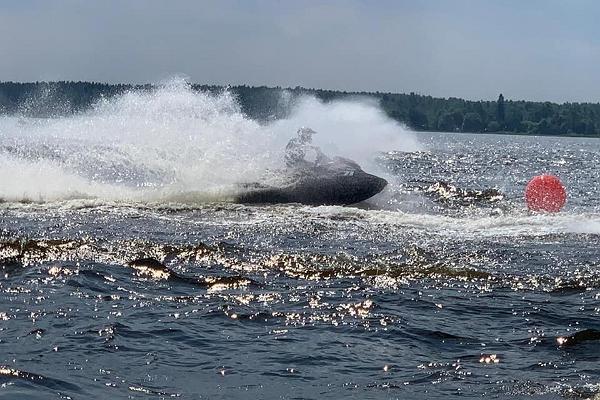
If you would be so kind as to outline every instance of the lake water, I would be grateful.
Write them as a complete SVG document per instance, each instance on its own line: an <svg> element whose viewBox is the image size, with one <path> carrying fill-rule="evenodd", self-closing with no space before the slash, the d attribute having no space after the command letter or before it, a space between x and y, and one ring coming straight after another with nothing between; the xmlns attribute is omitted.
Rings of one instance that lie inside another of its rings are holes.
<svg viewBox="0 0 600 400"><path fill-rule="evenodd" d="M2 165L0 225L0 399L98 398L274 398L439 399L457 396L468 398L536 399L593 398L600 390L600 140L582 139L418 133L419 150L380 153L375 164L391 185L377 197L357 207L284 205L244 206L217 199L206 200L195 191L183 200L112 195L123 184L160 181L165 169L129 165L132 158L92 158L88 147L67 135L51 135L41 142L35 133L22 140L10 133L25 130L52 131L73 123L4 119L0 127ZM522 193L529 178L544 171L559 175L570 194L564 211L553 215L528 213ZM117 154L114 146L94 149L94 154ZM120 176L125 169L142 173ZM117 184L106 189L107 176Z"/></svg>

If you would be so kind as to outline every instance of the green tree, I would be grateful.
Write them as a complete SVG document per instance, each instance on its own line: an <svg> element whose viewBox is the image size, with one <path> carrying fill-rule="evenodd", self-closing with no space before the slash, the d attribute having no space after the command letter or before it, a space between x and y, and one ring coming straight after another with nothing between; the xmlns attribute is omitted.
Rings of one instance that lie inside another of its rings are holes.
<svg viewBox="0 0 600 400"><path fill-rule="evenodd" d="M439 117L437 125L437 129L441 131L452 132L460 130L462 126L463 117L461 113L455 112L444 112Z"/></svg>
<svg viewBox="0 0 600 400"><path fill-rule="evenodd" d="M504 97L501 93L497 101L497 110L496 117L498 122L502 125L504 124L505 120L505 108Z"/></svg>
<svg viewBox="0 0 600 400"><path fill-rule="evenodd" d="M486 130L489 132L497 132L501 130L501 126L500 125L497 121L493 120L488 123L487 128Z"/></svg>
<svg viewBox="0 0 600 400"><path fill-rule="evenodd" d="M410 126L416 129L423 130L428 129L428 120L426 115L421 111L415 108L411 108L409 111L409 122Z"/></svg>
<svg viewBox="0 0 600 400"><path fill-rule="evenodd" d="M479 114L474 112L468 112L464 116L462 127L462 132L479 132L483 131L484 126L481 118Z"/></svg>

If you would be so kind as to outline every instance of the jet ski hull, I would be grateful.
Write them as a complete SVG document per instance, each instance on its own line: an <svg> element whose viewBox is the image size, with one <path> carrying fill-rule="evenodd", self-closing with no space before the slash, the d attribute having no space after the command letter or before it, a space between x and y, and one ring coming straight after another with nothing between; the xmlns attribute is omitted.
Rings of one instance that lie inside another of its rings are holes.
<svg viewBox="0 0 600 400"><path fill-rule="evenodd" d="M357 164L350 160L339 158L327 165L299 171L289 183L278 187L261 185L247 186L236 198L236 202L253 204L268 203L299 203L311 205L346 205L361 202L381 192L387 184L386 180L363 171Z"/></svg>

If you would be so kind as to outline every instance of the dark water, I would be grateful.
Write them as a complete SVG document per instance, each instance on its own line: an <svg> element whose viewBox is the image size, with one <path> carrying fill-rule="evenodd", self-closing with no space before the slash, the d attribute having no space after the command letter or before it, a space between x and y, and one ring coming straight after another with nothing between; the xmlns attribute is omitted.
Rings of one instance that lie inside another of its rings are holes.
<svg viewBox="0 0 600 400"><path fill-rule="evenodd" d="M389 153L379 160L392 184L384 194L361 207L249 206L220 203L189 205L113 202L90 199L35 203L6 202L0 205L0 379L0 399L95 398L274 398L439 399L448 397L561 399L593 398L600 390L600 141L581 139L421 134L425 152ZM529 215L521 198L527 179L540 172L557 173L570 191L565 211L555 215Z"/></svg>

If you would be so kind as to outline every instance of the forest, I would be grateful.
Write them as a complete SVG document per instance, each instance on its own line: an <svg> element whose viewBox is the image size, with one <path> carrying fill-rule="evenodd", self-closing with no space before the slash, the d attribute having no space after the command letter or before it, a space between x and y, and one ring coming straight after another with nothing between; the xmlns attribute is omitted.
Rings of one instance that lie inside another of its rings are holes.
<svg viewBox="0 0 600 400"><path fill-rule="evenodd" d="M306 95L313 96L325 102L363 98L375 99L389 117L417 131L467 132L474 133L506 133L540 135L558 135L600 137L600 103L555 103L505 99L501 93L495 101L485 100L475 101L456 98L439 98L414 93L406 94L375 92L351 92L297 87L292 88L269 87L204 85L192 84L194 90L215 93L228 89L237 99L243 112L249 117L263 122L284 117L288 114L295 100ZM133 90L149 91L155 89L153 85L110 84L93 82L62 82L0 82L0 114L18 115L36 117L53 117L86 111L99 101Z"/></svg>

